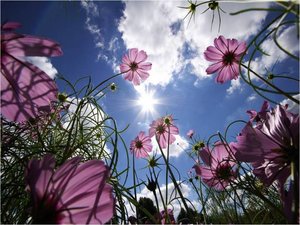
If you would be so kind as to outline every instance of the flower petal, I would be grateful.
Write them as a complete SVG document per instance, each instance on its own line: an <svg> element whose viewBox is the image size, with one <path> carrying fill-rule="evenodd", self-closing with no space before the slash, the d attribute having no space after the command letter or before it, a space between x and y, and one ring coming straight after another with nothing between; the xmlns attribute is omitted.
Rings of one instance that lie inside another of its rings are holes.
<svg viewBox="0 0 300 225"><path fill-rule="evenodd" d="M138 65L139 69L146 70L147 71L151 69L152 65L152 63L147 62L143 62L139 64Z"/></svg>
<svg viewBox="0 0 300 225"><path fill-rule="evenodd" d="M228 39L225 39L225 37L221 35L222 36L220 36L217 38L215 38L214 43L215 47L224 54L227 52L228 52Z"/></svg>
<svg viewBox="0 0 300 225"><path fill-rule="evenodd" d="M1 78L1 112L7 119L22 122L32 118L38 117L41 113L39 111L39 107L48 106L53 101L57 99L57 87L54 81L45 73L38 68L29 63L7 58L4 66L3 63L1 72L3 76Z"/></svg>
<svg viewBox="0 0 300 225"><path fill-rule="evenodd" d="M222 52L221 52L216 48L212 46L209 46L204 53L204 56L206 60L211 61L222 61L223 56Z"/></svg>
<svg viewBox="0 0 300 225"><path fill-rule="evenodd" d="M141 50L142 51L139 51L135 60L136 63L138 64L145 61L147 58L148 57L145 51Z"/></svg>
<svg viewBox="0 0 300 225"><path fill-rule="evenodd" d="M27 35L23 35L25 36L15 39L11 40L4 45L4 49L1 50L8 54L16 56L44 56L48 57L53 56L58 56L62 55L62 51L59 45L55 42L51 40L43 38Z"/></svg>
<svg viewBox="0 0 300 225"><path fill-rule="evenodd" d="M39 160L35 159L31 159L26 169L25 176L25 180L27 185L27 189L31 192L31 196L33 197L34 201L38 201L39 199L43 198L46 193L47 195L47 188L54 171L55 161L53 156L49 155L45 155L43 159Z"/></svg>
<svg viewBox="0 0 300 225"><path fill-rule="evenodd" d="M206 70L207 74L212 74L223 68L224 66L223 62L218 62L216 63L215 63L209 66Z"/></svg>
<svg viewBox="0 0 300 225"><path fill-rule="evenodd" d="M136 48L131 48L133 49L129 49L128 57L129 57L130 62L136 62L136 60L138 53L138 49Z"/></svg>
<svg viewBox="0 0 300 225"><path fill-rule="evenodd" d="M4 31L11 31L16 29L22 26L21 25L21 24L17 22L7 22L1 25L1 30Z"/></svg>

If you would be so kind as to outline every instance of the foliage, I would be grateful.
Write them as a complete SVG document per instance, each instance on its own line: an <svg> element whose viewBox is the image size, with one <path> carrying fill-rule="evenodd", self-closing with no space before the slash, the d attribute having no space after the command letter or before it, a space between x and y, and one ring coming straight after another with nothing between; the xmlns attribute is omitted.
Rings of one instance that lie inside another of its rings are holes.
<svg viewBox="0 0 300 225"><path fill-rule="evenodd" d="M174 223L173 214L175 202L180 205L180 211L175 222L184 224L193 223L297 223L299 219L299 134L299 116L289 112L285 106L280 106L274 97L279 95L288 99L298 105L300 101L293 96L299 94L299 90L284 90L282 83L299 84L299 78L293 74L273 74L272 70L264 74L252 69L256 57L266 55L274 58L262 47L269 38L291 59L299 61L299 57L281 46L277 35L287 26L295 26L299 28L299 3L292 2L276 2L269 8L252 8L230 13L231 16L258 10L270 12L270 22L257 33L247 44L243 42L242 49L235 55L236 49L229 51L234 46L239 49L237 40L221 36L215 40L215 46L208 47L206 56L209 61L220 63L221 67L215 68L214 64L210 65L210 73L226 73L226 79L221 79L220 83L240 77L253 91L264 99L274 104L274 109L264 104L261 111L251 111L249 121L235 121L228 125L224 133L219 132L204 140L196 138L194 130L189 132L190 146L187 153L191 160L192 171L186 179L170 160L170 145L175 142L175 135L180 134L173 115L163 115L149 125L150 129L149 135L142 131L132 143L126 143L122 136L128 127L118 127L116 122L101 106L101 98L117 90L116 85L110 81L125 73L126 79L136 86L148 78L152 63L146 62L147 54L142 50L130 49L129 54L124 56L120 72L94 86L90 78L79 80L73 84L62 77L57 78L72 90L70 93L59 93L56 99L49 104L50 110L42 111L39 115L22 122L10 120L2 115L1 124L1 223L32 223L31 211L33 207L33 200L30 196L25 177L25 170L33 158L41 159L47 154L54 155L57 164L56 169L60 168L70 159L80 156L83 162L98 160L105 162L110 172L109 177L106 181L113 189L113 193L116 200L115 213L110 222L117 223L137 222L142 223ZM185 18L190 15L189 24L199 5L208 4L207 10L218 10L219 26L221 26L221 1L208 1L197 3L188 0L188 6L180 7L189 10ZM143 170L147 177L147 181L139 178L135 165L139 157L148 158L148 163ZM228 138L231 127L238 124L245 127L234 141ZM150 198L138 198L137 190L148 187ZM186 187L190 188L197 197L196 201L187 198L183 192ZM215 54L222 42L227 49L225 61L222 53ZM156 142L158 155L154 154L149 156L149 150L153 151L150 137ZM234 66L240 71L230 71ZM265 149L274 144L276 148ZM129 176L133 178L133 182L129 182ZM225 68L229 68L227 72L221 71ZM163 180L164 186L159 182ZM121 160L120 154L124 155ZM295 35L299 36L299 31Z"/></svg>

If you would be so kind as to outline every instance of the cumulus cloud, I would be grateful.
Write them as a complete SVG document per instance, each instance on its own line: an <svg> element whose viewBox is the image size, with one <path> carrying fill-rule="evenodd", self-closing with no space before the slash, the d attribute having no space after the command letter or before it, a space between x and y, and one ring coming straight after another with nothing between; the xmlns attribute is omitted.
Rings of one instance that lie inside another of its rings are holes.
<svg viewBox="0 0 300 225"><path fill-rule="evenodd" d="M38 67L53 79L54 79L58 72L54 66L52 64L50 60L46 57L26 57L26 61L27 61L33 64Z"/></svg>
<svg viewBox="0 0 300 225"><path fill-rule="evenodd" d="M231 80L231 85L226 91L228 95L226 96L228 96L232 95L235 91L239 91L242 92L243 90L243 88L240 81L240 80L239 76L238 79L234 80Z"/></svg>
<svg viewBox="0 0 300 225"><path fill-rule="evenodd" d="M287 110L295 114L299 114L299 105L289 99L286 99L281 102L279 103L282 105L288 105L288 109ZM293 97L298 100L300 100L300 94L296 95L293 96Z"/></svg>
<svg viewBox="0 0 300 225"><path fill-rule="evenodd" d="M189 144L187 140L179 135L175 135L176 139L174 143L172 143L169 147L169 156L172 157L176 157L176 158L180 156L189 146ZM151 139L152 141L154 151L152 151L153 154L157 154L159 155L161 154L157 143L155 139L155 137L154 137ZM167 152L167 149L163 149L163 152L166 156Z"/></svg>
<svg viewBox="0 0 300 225"><path fill-rule="evenodd" d="M251 102L257 99L257 94L251 94L249 97L248 96L246 101L248 102Z"/></svg>
<svg viewBox="0 0 300 225"><path fill-rule="evenodd" d="M160 84L164 86L167 85L172 78L172 72L179 71L182 67L182 63L179 63L179 60L182 46L184 42L181 29L175 34L172 33L171 25L178 21L178 15L174 14L175 5L168 2L158 2L126 2L124 13L124 15L119 24L119 31L122 32L122 38L127 48L132 48L136 47L146 51L152 64L151 75L147 81L155 85ZM137 20L136 13L140 13Z"/></svg>
<svg viewBox="0 0 300 225"><path fill-rule="evenodd" d="M105 115L103 111L90 102L85 101L81 99L72 98L68 97L67 102L70 102L70 105L68 109L68 113L65 119L64 127L68 128L67 127L74 116L79 118L79 120L83 127L90 128L98 125L102 123L105 118ZM80 104L80 108L78 108L79 106Z"/></svg>
<svg viewBox="0 0 300 225"><path fill-rule="evenodd" d="M104 126L103 121L105 120L106 116L102 109L98 107L91 102L82 99L78 99L73 97L72 98L68 97L66 101L70 103L67 113L63 116L62 120L62 124L64 128L68 130L72 128L73 120L79 121L75 123L76 129L84 133L86 136L91 138L87 141L92 141L93 145L100 149L102 148L104 152L98 151L103 155L108 156L111 152L111 150L103 140L104 130ZM76 133L74 129L71 131Z"/></svg>
<svg viewBox="0 0 300 225"><path fill-rule="evenodd" d="M275 43L272 36L262 43L261 48L266 54L265 54L260 57L255 58L253 62L251 62L251 68L259 74L265 74L267 68L267 70L271 70L276 63L279 63L283 61L289 57L286 53L281 50ZM294 54L299 55L299 41L297 38L297 27L295 26L290 26L288 27L283 27L279 30L277 40L280 45L285 49L291 53ZM252 78L255 79L255 77Z"/></svg>
<svg viewBox="0 0 300 225"><path fill-rule="evenodd" d="M213 31L211 31L211 27L212 11L210 10L203 14L200 13L208 7L208 5L198 6L194 22L192 19L188 27L188 19L182 20L188 11L177 7L178 6L187 6L187 1L158 1L142 2L130 1L126 3L122 19L119 24L119 31L122 32L122 38L127 48L131 48L135 47L145 50L149 56L149 60L153 64L149 79L146 82L156 85L160 85L165 86L173 80L175 75L180 73L188 64L192 74L193 73L199 80L213 76L207 76L205 70L209 64L204 58L203 53L208 45L213 45L213 39L221 34L228 38L235 38L246 41L251 35L257 32L266 16L267 12L252 12L251 16L239 15L231 17L228 13L249 7L257 6L257 3L242 4L220 3L221 6L227 13L222 15L222 24L220 32L218 34L218 19L216 11L215 16ZM266 6L270 3L260 3L262 8ZM188 49L194 54L187 54L186 49Z"/></svg>
<svg viewBox="0 0 300 225"><path fill-rule="evenodd" d="M181 200L175 200L171 202L173 203L168 205L168 208L173 209L173 212L176 219L181 209L181 206L184 207ZM184 183L181 183L180 186L181 191L183 195L184 196L190 200L193 196L191 194L193 191L190 186ZM155 206L155 198L153 194L153 192L149 191L145 186L141 191L141 192L137 194L137 198L146 197L151 199ZM165 198L166 194L166 189L167 189L165 184L164 184L160 186L161 192L162 192L163 200L161 198L157 193L159 209L163 211L163 203L162 201L166 202ZM173 183L169 183L168 186L168 200L174 199L179 196L177 192L176 194L175 188ZM135 212L133 207L132 209L127 201L125 205L128 210L128 215L135 215ZM195 201L191 201L194 207L199 210L200 206L199 202ZM188 204L189 207L193 208L189 202Z"/></svg>

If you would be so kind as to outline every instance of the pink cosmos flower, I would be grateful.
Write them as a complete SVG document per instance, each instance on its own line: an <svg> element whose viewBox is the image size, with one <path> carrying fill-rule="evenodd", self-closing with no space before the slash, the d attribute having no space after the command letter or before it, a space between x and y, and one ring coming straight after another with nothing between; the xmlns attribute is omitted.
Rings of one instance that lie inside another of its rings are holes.
<svg viewBox="0 0 300 225"><path fill-rule="evenodd" d="M148 152L151 152L152 150L151 138L150 137L145 135L145 134L146 133L141 131L135 139L131 142L130 147L130 151L138 158L144 158L148 156Z"/></svg>
<svg viewBox="0 0 300 225"><path fill-rule="evenodd" d="M171 209L167 209L167 212L164 211L166 210L162 210L160 213L161 219L161 224L166 224L167 220L167 216L168 216L169 222L169 224L175 224L175 218L173 212L173 210Z"/></svg>
<svg viewBox="0 0 300 225"><path fill-rule="evenodd" d="M191 139L192 138L194 134L194 130L189 130L186 135Z"/></svg>
<svg viewBox="0 0 300 225"><path fill-rule="evenodd" d="M109 170L102 160L93 160L80 164L80 158L76 157L67 161L55 171L55 161L54 157L50 155L46 155L41 160L33 159L28 164L25 175L26 187L30 193L32 202L32 215L33 223L42 224L103 224L109 221L113 216L115 209L115 200L112 194L112 187L105 182L109 176Z"/></svg>
<svg viewBox="0 0 300 225"><path fill-rule="evenodd" d="M1 92L1 112L3 116L10 120L21 122L25 121L31 118L39 117L41 108L47 106L57 98L57 87L54 81L43 71L25 60L25 56L58 56L62 54L60 46L56 43L47 39L29 35L19 34L10 32L21 26L20 24L15 22L8 22L1 26Z"/></svg>
<svg viewBox="0 0 300 225"><path fill-rule="evenodd" d="M269 105L268 101L264 101L264 102L261 108L260 112L256 112L255 110L248 110L247 112L250 116L250 121L253 122L257 122L257 125L259 125L261 121L264 121L266 116L266 114L269 110L270 105Z"/></svg>
<svg viewBox="0 0 300 225"><path fill-rule="evenodd" d="M285 107L278 105L274 110L266 112L259 122L259 126L254 127L250 120L244 128L241 133L237 138L237 142L233 146L236 151L235 157L240 161L251 163L254 169L253 173L263 181L266 185L270 185L273 181L278 180L283 185L291 173L290 162L294 161L298 169L299 165L299 116L288 112Z"/></svg>
<svg viewBox="0 0 300 225"><path fill-rule="evenodd" d="M227 146L220 142L216 142L214 149L211 152L208 147L207 147L200 151L200 156L203 161L206 165L200 165L198 164L193 167L197 173L208 186L213 187L217 190L224 190L226 186L228 186L231 180L235 179L237 173L232 169L236 164L233 159L231 155L232 148L232 142Z"/></svg>
<svg viewBox="0 0 300 225"><path fill-rule="evenodd" d="M122 64L120 65L120 69L122 73L126 73L124 77L124 79L133 82L134 85L140 85L142 81L146 80L149 76L149 74L147 71L151 69L152 65L150 62L145 62L148 56L147 56L146 52L142 50L140 51L139 52L137 48L131 48L133 49L129 49L129 51L128 55L125 55L122 60Z"/></svg>
<svg viewBox="0 0 300 225"><path fill-rule="evenodd" d="M178 129L173 123L173 119L171 115L164 117L156 119L158 120L153 121L151 125L150 124L149 135L151 137L155 136L158 141L161 148L167 148L168 145L174 143L176 139L175 135L179 134L179 130Z"/></svg>
<svg viewBox="0 0 300 225"><path fill-rule="evenodd" d="M214 63L206 69L207 74L212 74L218 71L218 75L216 78L216 82L223 83L228 80L237 79L239 72L239 63L241 56L245 53L246 49L246 42L239 42L235 39L225 39L222 35L217 38L215 38L214 42L214 46L209 46L204 53L205 59Z"/></svg>

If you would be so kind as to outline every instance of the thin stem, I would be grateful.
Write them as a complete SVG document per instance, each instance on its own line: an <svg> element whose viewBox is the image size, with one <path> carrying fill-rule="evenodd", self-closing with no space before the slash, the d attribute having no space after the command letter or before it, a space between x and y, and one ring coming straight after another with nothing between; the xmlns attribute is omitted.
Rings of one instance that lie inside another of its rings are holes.
<svg viewBox="0 0 300 225"><path fill-rule="evenodd" d="M184 197L178 185L175 177L168 163L167 164L167 159L160 145L158 144L160 150L164 160L166 164L167 170L169 170L170 175L173 183L179 194L181 198L183 203L186 210L187 211L188 211L188 207ZM157 141L159 144L158 140Z"/></svg>
<svg viewBox="0 0 300 225"><path fill-rule="evenodd" d="M166 205L163 199L162 193L158 182L157 181L157 185L161 199L163 206L164 210L166 211L167 210ZM153 167L152 169L153 173L155 177L156 178L157 178L156 173Z"/></svg>
<svg viewBox="0 0 300 225"><path fill-rule="evenodd" d="M134 153L132 154L133 158L133 176L134 188L134 192L135 200L137 201L136 185L136 179L135 175L136 177L135 170L135 157ZM136 210L136 214L137 222L139 218L137 217L139 216L137 212L137 207L136 205L136 209L135 212Z"/></svg>
<svg viewBox="0 0 300 225"><path fill-rule="evenodd" d="M205 206L206 202L204 202L202 190L202 184L200 180L199 179L200 187L200 195L197 188L192 179L191 181L192 185L196 191L197 194L200 200L202 205L202 209L204 213L203 216L204 220L204 224L207 224L206 217L207 213L206 215L206 211Z"/></svg>
<svg viewBox="0 0 300 225"><path fill-rule="evenodd" d="M256 76L267 84L274 89L294 102L298 104L300 103L299 100L296 99L286 93L277 87L261 76L254 71L250 68L243 64L240 65L247 69Z"/></svg>

